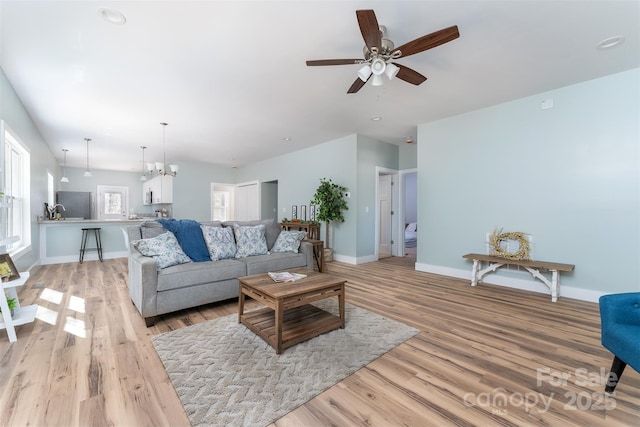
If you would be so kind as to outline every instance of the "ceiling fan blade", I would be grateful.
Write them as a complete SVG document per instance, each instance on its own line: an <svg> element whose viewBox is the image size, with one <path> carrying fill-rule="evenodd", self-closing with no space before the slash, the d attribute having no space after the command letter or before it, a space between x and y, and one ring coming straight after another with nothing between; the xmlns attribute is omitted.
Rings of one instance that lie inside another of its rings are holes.
<svg viewBox="0 0 640 427"><path fill-rule="evenodd" d="M459 37L458 27L456 25L443 29L421 37L400 46L393 51L394 53L399 51L401 55L397 57L404 57L425 51L453 40Z"/></svg>
<svg viewBox="0 0 640 427"><path fill-rule="evenodd" d="M381 35L379 25L373 10L356 10L357 18L359 24L360 30L366 45L371 50L375 47L379 52L381 45Z"/></svg>
<svg viewBox="0 0 640 427"><path fill-rule="evenodd" d="M347 93L350 94L358 92L365 84L366 82L363 81L359 78L357 78L348 90Z"/></svg>
<svg viewBox="0 0 640 427"><path fill-rule="evenodd" d="M394 63L394 65L398 66L400 69L396 76L398 78L407 82L415 85L419 85L428 79L419 73L412 69L397 63Z"/></svg>
<svg viewBox="0 0 640 427"><path fill-rule="evenodd" d="M307 66L323 66L340 65L344 65L359 64L364 62L364 59L328 59L324 60L307 60L306 63Z"/></svg>

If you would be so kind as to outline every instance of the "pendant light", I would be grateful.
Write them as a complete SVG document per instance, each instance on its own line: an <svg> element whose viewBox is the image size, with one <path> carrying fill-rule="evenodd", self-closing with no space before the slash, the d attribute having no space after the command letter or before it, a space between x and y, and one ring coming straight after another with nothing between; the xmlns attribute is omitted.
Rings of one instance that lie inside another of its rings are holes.
<svg viewBox="0 0 640 427"><path fill-rule="evenodd" d="M64 183L68 183L69 182L69 178L67 177L66 168L67 152L70 150L66 149L62 149L62 150L64 153L64 171L63 176L60 181L60 182Z"/></svg>
<svg viewBox="0 0 640 427"><path fill-rule="evenodd" d="M165 169L166 165L166 154L165 145L166 141L165 134L168 123L164 122L160 122L163 128L163 162L156 162L155 167L157 170L159 175L163 175L176 176L179 170L179 166L175 164L169 165L170 172ZM149 164L150 170L151 172L151 164Z"/></svg>
<svg viewBox="0 0 640 427"><path fill-rule="evenodd" d="M84 139L86 142L87 149L86 151L87 155L86 160L86 169L84 173L85 178L86 177L90 177L93 175L92 174L89 169L89 142L92 140L89 138L84 138Z"/></svg>
<svg viewBox="0 0 640 427"><path fill-rule="evenodd" d="M140 147L142 150L142 174L140 178L141 181L146 181L147 179L146 174L145 167L144 150L148 147L144 146L140 146Z"/></svg>

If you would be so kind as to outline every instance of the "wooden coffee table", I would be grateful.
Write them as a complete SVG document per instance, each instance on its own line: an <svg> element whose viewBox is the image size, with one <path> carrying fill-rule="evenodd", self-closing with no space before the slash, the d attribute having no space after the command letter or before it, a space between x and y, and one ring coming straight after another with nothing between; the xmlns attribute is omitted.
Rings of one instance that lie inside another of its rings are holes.
<svg viewBox="0 0 640 427"><path fill-rule="evenodd" d="M306 274L308 277L294 282L276 283L266 273L239 277L239 295L238 322L243 324L263 339L280 354L284 349L319 335L338 328L345 328L345 280L331 275L302 269L291 269L287 271ZM338 297L339 305L339 318L309 303L331 297ZM250 297L267 307L245 313L244 308L245 295Z"/></svg>

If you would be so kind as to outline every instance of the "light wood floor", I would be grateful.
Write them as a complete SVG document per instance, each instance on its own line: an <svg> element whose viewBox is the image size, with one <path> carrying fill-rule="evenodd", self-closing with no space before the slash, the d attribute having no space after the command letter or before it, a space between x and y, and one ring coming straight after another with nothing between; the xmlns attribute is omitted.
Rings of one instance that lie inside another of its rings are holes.
<svg viewBox="0 0 640 427"><path fill-rule="evenodd" d="M568 425L599 426L639 425L640 419L640 374L628 367L613 397L604 397L600 371L608 370L612 356L600 344L600 324L597 304L561 298L555 305L547 295L485 285L471 288L467 282L413 271L413 258L389 258L379 262L356 266L332 262L329 271L347 278L347 301L421 329L421 333L274 423L278 427L331 425L335 426L520 425L564 426ZM150 341L149 336L236 312L237 302L214 304L169 315L148 329L127 296L126 259L37 267L20 293L22 304L36 303L42 307L35 323L18 327L18 341L10 344L4 331L0 331L0 426L189 426L181 404Z"/></svg>

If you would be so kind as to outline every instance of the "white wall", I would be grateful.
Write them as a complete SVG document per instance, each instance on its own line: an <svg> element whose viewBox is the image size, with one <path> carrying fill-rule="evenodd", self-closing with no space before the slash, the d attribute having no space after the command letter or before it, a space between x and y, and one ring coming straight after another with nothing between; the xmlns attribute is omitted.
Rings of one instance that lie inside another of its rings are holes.
<svg viewBox="0 0 640 427"><path fill-rule="evenodd" d="M636 69L418 126L418 223L418 265L422 270L470 276L471 264L461 257L468 252L485 252L485 234L501 226L506 231L521 231L533 234L534 259L575 264L575 272L562 275L561 284L566 294L579 287L592 297L602 293L640 290L640 129L639 118L640 70ZM541 110L541 100L554 99L554 109Z"/></svg>

